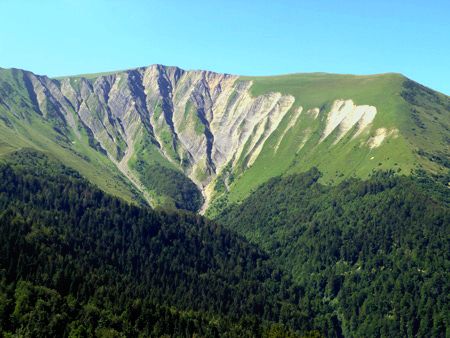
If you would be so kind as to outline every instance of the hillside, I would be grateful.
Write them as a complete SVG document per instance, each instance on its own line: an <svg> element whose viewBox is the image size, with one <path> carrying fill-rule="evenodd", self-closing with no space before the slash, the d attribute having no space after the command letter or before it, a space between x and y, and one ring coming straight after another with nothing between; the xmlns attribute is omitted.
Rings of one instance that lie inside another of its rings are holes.
<svg viewBox="0 0 450 338"><path fill-rule="evenodd" d="M301 288L305 289L313 308L323 307L325 312L335 314L345 337L445 337L449 335L450 255L449 239L450 229L450 192L447 186L437 184L429 180L395 175L391 172L378 173L366 180L354 179L346 180L335 186L327 186L318 182L322 174L314 167L309 172L270 179L240 204L227 208L216 220L244 236L267 251L277 264L291 272ZM443 182L448 182L448 175Z"/></svg>
<svg viewBox="0 0 450 338"><path fill-rule="evenodd" d="M305 173L270 179L239 205L230 206L213 222L193 213L157 211L132 205L104 193L58 161L33 150L24 149L7 155L0 164L0 334L24 336L142 336L271 337L380 337L384 336L447 337L449 325L449 270L450 196L448 188L425 178L398 176L391 172L377 173L367 180L351 179L334 186L319 184L320 172L314 168Z"/></svg>
<svg viewBox="0 0 450 338"><path fill-rule="evenodd" d="M107 195L58 162L34 151L26 150L10 154L0 167L0 335L44 337L83 336L111 337L162 336L267 336L272 332L284 336L298 337L300 332L307 334L312 327L312 314L302 302L303 292L293 284L289 276L272 264L267 254L228 230L199 216L187 213L155 212L145 207L139 208Z"/></svg>
<svg viewBox="0 0 450 338"><path fill-rule="evenodd" d="M52 79L21 70L0 69L0 154L24 147L32 147L52 154L107 192L139 204L146 200L153 206L172 207L196 211L203 205L202 211L212 217L229 204L242 201L254 189L274 176L303 172L316 165L323 173L322 181L335 184L350 176L366 178L376 169L393 169L407 175L418 169L431 173L445 173L449 168L450 98L420 85L398 74L386 74L366 76L340 75L318 73L265 77L245 77L202 71L187 71L174 67L155 65L132 70Z"/></svg>

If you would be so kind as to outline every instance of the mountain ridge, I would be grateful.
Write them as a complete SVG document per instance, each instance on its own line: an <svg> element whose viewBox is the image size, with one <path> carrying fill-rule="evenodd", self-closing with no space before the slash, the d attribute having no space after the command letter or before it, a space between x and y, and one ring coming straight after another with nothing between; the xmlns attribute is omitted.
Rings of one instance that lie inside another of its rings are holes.
<svg viewBox="0 0 450 338"><path fill-rule="evenodd" d="M406 78L412 80L411 78L400 72L391 71L379 73L358 74L354 73L339 73L323 71L301 72L293 72L274 74L266 75L268 74L251 75L216 71L211 69L195 68L188 68L162 63L154 63L146 65L115 70L107 70L96 73L89 73L69 74L50 76L43 74L34 73L37 75L46 76L52 79L58 80L68 78L80 77L91 78L95 76L102 76L120 73L139 69L143 69L152 67L175 68L188 72L206 72L218 74L231 75L251 78L260 77L280 77L294 75L336 75L361 77L371 76L394 75L398 75ZM0 69L11 69L22 70L24 69L14 67L6 68L0 67ZM437 90L430 88L435 91Z"/></svg>
<svg viewBox="0 0 450 338"><path fill-rule="evenodd" d="M151 173L158 168L185 175L178 181L190 191L194 182L204 199L203 212L212 204L212 209L220 209L222 204L238 202L264 181L280 174L305 171L315 164L324 172L324 179L330 182L353 175L365 177L373 170L394 168L406 173L421 167L433 172L445 170L445 166L429 159L438 157L448 161L448 142L429 140L431 131L443 139L450 126L447 115L450 98L420 85L396 72L366 76L319 73L288 74L279 76L248 77L199 70L187 71L175 66L152 65L128 70L77 76L51 78L16 69L8 70L2 69L0 99L3 110L0 114L5 125L33 125L29 114L56 132L49 141L71 151L79 145L82 156L86 154L86 144L91 149L87 156L101 162L109 161L109 171L130 182L151 205L172 205L183 208L183 197L174 198L160 188ZM17 147L9 136L2 143ZM11 116L11 110L22 111L20 116ZM15 131L25 138L30 139L25 132Z"/></svg>

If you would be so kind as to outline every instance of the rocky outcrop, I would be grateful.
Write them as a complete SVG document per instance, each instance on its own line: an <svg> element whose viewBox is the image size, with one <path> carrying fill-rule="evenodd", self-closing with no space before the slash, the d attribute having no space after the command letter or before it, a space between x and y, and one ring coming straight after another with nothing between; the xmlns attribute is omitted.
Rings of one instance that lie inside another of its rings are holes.
<svg viewBox="0 0 450 338"><path fill-rule="evenodd" d="M294 96L271 91L258 96L251 95L252 81L243 80L236 76L205 71L186 71L176 67L153 66L93 77L70 77L56 80L26 72L24 77L39 113L45 118L57 121L73 137L81 139L83 127L102 152L106 153L117 167L139 190L146 190L137 174L127 165L137 150L137 138L147 138L149 146L156 148L161 155L193 180L204 193L207 203L214 191L212 184L225 166L233 168L239 165L245 169L252 166L258 158L267 141L279 127L286 116L289 120L278 134L273 151L277 152L286 134L296 125L302 122L302 116L323 120L324 128L317 131L305 126L298 149L302 148L312 133L321 133L319 144L333 133L335 144L352 128L356 127L354 138L374 120L376 107L355 105L352 100L335 100L329 112L323 112L318 108L307 107L303 113L304 108L295 102ZM374 136L379 137L368 145L374 148L379 142L380 136Z"/></svg>
<svg viewBox="0 0 450 338"><path fill-rule="evenodd" d="M357 126L357 128L354 138L363 131L374 119L377 112L376 107L365 105L358 106L354 104L352 100L335 100L327 117L325 128L320 141L322 141L328 137L333 131L337 130L337 134L334 143L335 145L348 132L355 126Z"/></svg>
<svg viewBox="0 0 450 338"><path fill-rule="evenodd" d="M206 186L225 164L232 160L236 161L241 156L249 156L248 165L252 164L257 157L265 141L277 127L281 120L295 102L294 97L277 93L269 93L255 98L250 94L251 81L242 81L236 76L205 71L185 71L176 67L154 65L147 68L142 68L98 77L91 79L77 77L54 80L45 77L27 73L26 77L30 82L41 114L46 118L50 115L61 120L77 135L80 125L87 128L110 157L119 163L134 151L134 141L137 134L143 131L153 139L155 145L167 159L181 168L201 187Z"/></svg>

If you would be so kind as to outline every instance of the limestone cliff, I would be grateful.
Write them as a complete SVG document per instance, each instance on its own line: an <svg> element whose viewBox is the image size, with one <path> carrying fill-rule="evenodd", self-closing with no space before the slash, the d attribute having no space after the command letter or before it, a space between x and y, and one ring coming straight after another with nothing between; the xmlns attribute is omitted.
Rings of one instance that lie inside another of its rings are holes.
<svg viewBox="0 0 450 338"><path fill-rule="evenodd" d="M408 149L396 157L385 156L386 169L401 163L408 170L416 165L414 137L408 138L408 119L403 112L410 109L413 122L424 124L421 111L438 101L443 103L438 107L445 107L448 97L436 94L396 74L367 77L358 77L317 74L267 78L248 78L205 71L186 71L176 67L152 66L111 73L53 79L24 71L15 70L0 77L0 107L18 117L18 110L31 125L29 111L33 112L56 131L56 141L65 149L72 149L74 144L88 144L100 156L106 156L134 187L138 189L152 205L160 204L167 194L162 184L188 176L202 192L205 198L204 211L213 198L219 200L235 188L234 202L247 194L256 186L273 176L297 170L304 170L313 165L321 167L329 177L372 172L381 162L382 155ZM181 189L187 194L181 198L190 198L189 183L182 180L170 188L173 196ZM435 132L445 134L446 119ZM421 105L417 104L417 93L422 93ZM387 146L391 141L395 141L395 146ZM5 115L2 120L11 121ZM428 146L424 140L420 146ZM428 141L430 147L436 144Z"/></svg>

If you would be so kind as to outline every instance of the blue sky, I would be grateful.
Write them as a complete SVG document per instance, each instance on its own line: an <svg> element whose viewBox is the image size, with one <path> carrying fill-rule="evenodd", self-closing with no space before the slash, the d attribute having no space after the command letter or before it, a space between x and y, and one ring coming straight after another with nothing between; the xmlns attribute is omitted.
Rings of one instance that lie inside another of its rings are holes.
<svg viewBox="0 0 450 338"><path fill-rule="evenodd" d="M358 1L354 0L276 1L229 0L225 1L200 1L76 0L0 0L0 67L17 67L52 76L97 72L124 69L156 63L179 66L186 69L205 69L242 75L267 75L298 72L323 72L366 74L389 72L399 72L434 89L450 95L450 0L396 0Z"/></svg>

